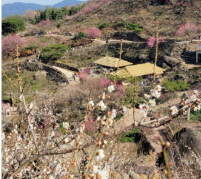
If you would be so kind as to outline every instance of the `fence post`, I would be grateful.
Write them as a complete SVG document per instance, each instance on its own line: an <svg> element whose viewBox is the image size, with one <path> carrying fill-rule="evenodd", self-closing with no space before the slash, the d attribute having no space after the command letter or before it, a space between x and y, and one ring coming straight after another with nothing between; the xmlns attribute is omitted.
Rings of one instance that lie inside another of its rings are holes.
<svg viewBox="0 0 201 179"><path fill-rule="evenodd" d="M191 120L190 119L190 110L191 110L189 106L187 113L187 121Z"/></svg>

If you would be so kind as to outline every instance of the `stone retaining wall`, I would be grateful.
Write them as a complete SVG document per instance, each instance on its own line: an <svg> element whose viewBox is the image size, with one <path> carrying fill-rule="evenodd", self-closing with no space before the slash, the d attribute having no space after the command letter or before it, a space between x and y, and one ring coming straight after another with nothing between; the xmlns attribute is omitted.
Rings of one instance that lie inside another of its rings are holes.
<svg viewBox="0 0 201 179"><path fill-rule="evenodd" d="M47 72L47 78L54 81L59 82L65 82L69 83L67 78L63 73L58 70L54 68L49 65L38 62L30 62L30 59L27 58L21 61L20 59L20 67L21 69L25 69L29 71L36 71L43 70ZM6 64L1 67L8 69L6 70L15 70L16 68L16 62L11 62L13 63ZM73 71L78 71L78 69L73 69Z"/></svg>
<svg viewBox="0 0 201 179"><path fill-rule="evenodd" d="M43 64L44 63L34 62L25 62L22 66L23 68L28 70L30 71L34 71L43 70L47 72L47 79L48 79L58 82L67 82L68 84L68 80L67 78L63 73L58 70L54 68L49 65Z"/></svg>

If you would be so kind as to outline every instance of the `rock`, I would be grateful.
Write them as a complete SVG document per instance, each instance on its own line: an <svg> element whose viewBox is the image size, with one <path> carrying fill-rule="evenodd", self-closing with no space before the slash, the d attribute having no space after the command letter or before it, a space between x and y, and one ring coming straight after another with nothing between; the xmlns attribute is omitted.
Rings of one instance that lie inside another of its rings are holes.
<svg viewBox="0 0 201 179"><path fill-rule="evenodd" d="M41 80L46 79L46 72L44 71L38 71L33 75L33 79L36 80Z"/></svg>
<svg viewBox="0 0 201 179"><path fill-rule="evenodd" d="M152 179L161 179L161 177L159 173L155 173L149 178Z"/></svg>
<svg viewBox="0 0 201 179"><path fill-rule="evenodd" d="M136 173L132 171L129 172L130 179L140 179L140 176Z"/></svg>
<svg viewBox="0 0 201 179"><path fill-rule="evenodd" d="M140 54L139 57L140 60L148 60L148 55L144 54Z"/></svg>
<svg viewBox="0 0 201 179"><path fill-rule="evenodd" d="M127 173L123 173L122 176L123 179L129 179L129 175Z"/></svg>
<svg viewBox="0 0 201 179"><path fill-rule="evenodd" d="M176 76L175 74L174 80L186 80L185 77L179 74L177 74Z"/></svg>
<svg viewBox="0 0 201 179"><path fill-rule="evenodd" d="M201 156L201 140L200 135L201 137L201 132L195 129L189 128L183 128L182 130L175 134L174 139L175 140L177 145L179 149L180 154L182 155L187 153L187 154L192 151L199 156Z"/></svg>
<svg viewBox="0 0 201 179"><path fill-rule="evenodd" d="M148 179L147 175L143 174L140 174L140 179Z"/></svg>
<svg viewBox="0 0 201 179"><path fill-rule="evenodd" d="M122 179L123 178L120 173L116 172L112 172L114 173L111 173L111 178L118 179Z"/></svg>
<svg viewBox="0 0 201 179"><path fill-rule="evenodd" d="M172 68L165 63L163 63L162 65L162 69L163 68L167 70L170 70Z"/></svg>
<svg viewBox="0 0 201 179"><path fill-rule="evenodd" d="M165 56L164 55L164 60L167 64L172 66L173 67L182 62L181 61L181 60L173 57Z"/></svg>

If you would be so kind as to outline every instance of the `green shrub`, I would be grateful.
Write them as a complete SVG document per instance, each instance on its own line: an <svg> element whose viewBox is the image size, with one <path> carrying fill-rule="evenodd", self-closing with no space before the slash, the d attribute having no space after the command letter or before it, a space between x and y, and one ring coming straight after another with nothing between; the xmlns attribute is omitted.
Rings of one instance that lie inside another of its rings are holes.
<svg viewBox="0 0 201 179"><path fill-rule="evenodd" d="M135 24L129 23L127 27L127 29L132 30L133 30L133 32L137 34L144 31L142 28L143 27L139 24Z"/></svg>
<svg viewBox="0 0 201 179"><path fill-rule="evenodd" d="M69 11L69 15L71 16L75 14L79 11L84 7L84 3L83 5L77 6L72 6L70 10Z"/></svg>
<svg viewBox="0 0 201 179"><path fill-rule="evenodd" d="M126 133L122 133L120 140L122 142L137 142L139 140L140 136L140 132L138 128L135 128Z"/></svg>
<svg viewBox="0 0 201 179"><path fill-rule="evenodd" d="M80 32L74 36L73 40L76 40L83 39L87 38L87 34L84 33L84 32Z"/></svg>
<svg viewBox="0 0 201 179"><path fill-rule="evenodd" d="M18 15L13 15L15 16L10 16L6 18L2 21L2 33L5 34L14 33L16 32L25 30L25 23L23 19L23 18Z"/></svg>
<svg viewBox="0 0 201 179"><path fill-rule="evenodd" d="M177 91L181 91L186 90L190 88L190 84L185 81L181 80L177 80L173 81L164 81L163 84L165 88L169 91L173 91L171 92Z"/></svg>
<svg viewBox="0 0 201 179"><path fill-rule="evenodd" d="M117 21L116 28L125 28L129 30L133 30L133 32L137 34L143 31L144 31L141 25L139 24L135 24L123 21L119 21L118 23Z"/></svg>
<svg viewBox="0 0 201 179"><path fill-rule="evenodd" d="M47 46L44 48L43 48L41 56L42 61L46 63L48 63L48 62L56 60L64 55L64 54L70 47L64 44L61 44L57 43L59 44L55 44L48 46Z"/></svg>
<svg viewBox="0 0 201 179"><path fill-rule="evenodd" d="M116 27L122 28L126 28L127 26L127 22L122 21L118 21L120 22L117 22Z"/></svg>
<svg viewBox="0 0 201 179"><path fill-rule="evenodd" d="M109 27L109 23L103 23L99 25L98 28L101 29L108 27Z"/></svg>
<svg viewBox="0 0 201 179"><path fill-rule="evenodd" d="M39 46L37 45L30 45L26 47L25 46L24 50L31 50L39 48Z"/></svg>

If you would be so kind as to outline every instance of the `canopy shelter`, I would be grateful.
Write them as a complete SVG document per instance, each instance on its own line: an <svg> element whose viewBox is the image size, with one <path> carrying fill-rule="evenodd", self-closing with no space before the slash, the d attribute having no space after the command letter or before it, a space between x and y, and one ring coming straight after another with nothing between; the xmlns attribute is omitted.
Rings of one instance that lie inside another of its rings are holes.
<svg viewBox="0 0 201 179"><path fill-rule="evenodd" d="M154 64L149 63L146 63L142 64L134 65L130 66L126 66L125 68L118 70L115 72L109 73L112 75L117 75L117 77L121 78L125 78L133 76L134 77L142 76L147 75L154 74ZM155 71L156 75L164 74L162 73L166 70L162 68L161 68L157 66L156 67Z"/></svg>
<svg viewBox="0 0 201 179"><path fill-rule="evenodd" d="M107 56L102 58L101 58L98 60L94 61L95 64L96 62L96 64L104 66L109 67L115 68L122 67L130 65L131 65L133 64L129 62L124 60L119 60L121 59Z"/></svg>

